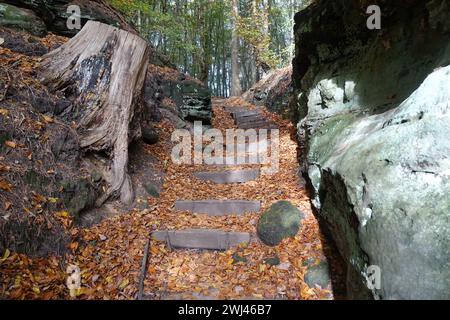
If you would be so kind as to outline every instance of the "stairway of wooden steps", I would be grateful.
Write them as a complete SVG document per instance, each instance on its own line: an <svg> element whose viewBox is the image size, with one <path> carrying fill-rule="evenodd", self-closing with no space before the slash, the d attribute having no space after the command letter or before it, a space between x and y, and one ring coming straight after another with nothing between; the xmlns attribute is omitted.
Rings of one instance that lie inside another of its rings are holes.
<svg viewBox="0 0 450 320"><path fill-rule="evenodd" d="M225 164L214 164L210 167L218 169L214 171L201 171L193 173L195 178L213 184L245 184L259 179L261 172L260 166L266 162L264 156L271 147L271 137L269 132L261 141L246 141L246 150L239 150L235 147L235 158L226 160ZM245 232L231 232L215 229L189 229L185 230L158 230L152 233L151 240L165 242L167 247L172 250L205 250L224 251L243 244L247 244L253 241L258 241L256 235ZM202 214L210 216L226 216L231 215L240 216L251 213L258 213L261 208L261 202L252 200L217 200L211 199L194 201L179 199L174 203L174 210L182 212L189 212L193 214ZM259 129L277 129L276 125L265 118L260 108L252 110L241 107L226 107L225 111L230 113L238 129L255 129L258 139L260 135ZM167 293L166 299L174 300L183 298L188 299L201 300L216 299L215 295L207 296L200 295L193 292L188 292L184 295L177 293L173 294ZM243 164L256 164L259 168L245 169L232 169ZM240 157L243 163L235 161ZM227 147L224 143L224 152ZM236 138L235 144L239 143Z"/></svg>
<svg viewBox="0 0 450 320"><path fill-rule="evenodd" d="M188 230L159 230L152 233L152 240L166 242L167 246L173 249L218 250L226 250L234 246L244 243L248 243L252 237L249 233L239 232L225 232L220 230L208 229L192 229ZM203 214L211 216L242 215L249 213L259 212L261 207L260 201L244 200L216 200L212 199L191 201L193 200L179 200L174 203L174 210L179 211L186 211L195 214ZM245 183L257 180L260 176L260 168L257 169L237 170L203 171L194 173L195 177L206 182L221 184L232 184ZM238 128L245 129L267 129L276 128L276 125L266 120L260 108L251 110L241 107L228 107L224 110L230 113ZM258 153L262 151L265 153L270 146L270 134L267 138L261 141L247 143L245 154L245 164L247 164L256 158L258 160L252 164L260 165L261 163ZM226 164L226 163L221 166L230 166L243 165L238 163Z"/></svg>
<svg viewBox="0 0 450 320"><path fill-rule="evenodd" d="M247 170L233 170L213 172L198 172L193 175L198 179L209 182L213 182L219 184L227 184L240 183L244 183L258 179L260 175L260 169L251 169Z"/></svg>

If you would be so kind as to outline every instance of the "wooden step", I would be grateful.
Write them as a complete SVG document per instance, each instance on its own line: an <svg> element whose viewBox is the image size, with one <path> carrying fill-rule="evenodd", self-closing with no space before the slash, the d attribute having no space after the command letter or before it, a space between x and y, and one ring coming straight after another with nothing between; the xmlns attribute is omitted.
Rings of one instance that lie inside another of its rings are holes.
<svg viewBox="0 0 450 320"><path fill-rule="evenodd" d="M271 141L267 139L261 139L261 141L255 142L250 142L246 139L245 146L245 150L238 150L238 143L236 138L234 147L234 151L235 157L238 153L238 152L244 156L248 154L260 153L265 152L270 149ZM226 155L228 150L226 144L224 144L223 149L223 153L224 157ZM202 150L205 151L205 149Z"/></svg>
<svg viewBox="0 0 450 320"><path fill-rule="evenodd" d="M271 140L261 139L261 141L255 142L250 142L246 141L245 146L245 151L243 150L239 150L240 152L238 153L238 147L237 142L234 147L235 155L239 154L246 155L247 153L250 154L267 152L268 149L269 151L271 144ZM224 153L226 153L227 149L224 149Z"/></svg>
<svg viewBox="0 0 450 320"><path fill-rule="evenodd" d="M224 184L243 183L255 180L259 177L260 173L260 169L255 169L251 170L233 170L217 172L198 172L193 175L200 180L213 182L219 184Z"/></svg>
<svg viewBox="0 0 450 320"><path fill-rule="evenodd" d="M264 121L255 122L251 123L247 123L240 125L237 126L239 127L237 128L246 130L251 129L278 129L278 126L273 123L267 122L269 121L264 120Z"/></svg>
<svg viewBox="0 0 450 320"><path fill-rule="evenodd" d="M207 165L211 167L217 167L219 171L220 170L224 170L224 168L232 168L239 167L245 165L253 165L255 166L260 165L267 164L261 156L265 154L263 153L249 152L245 154L245 162L240 164L237 163L237 155L233 158L224 158L224 163L218 164L213 164Z"/></svg>
<svg viewBox="0 0 450 320"><path fill-rule="evenodd" d="M234 112L233 111L232 116L235 120L240 119L242 119L248 117L253 117L262 115L261 111L257 110L250 110L246 111Z"/></svg>
<svg viewBox="0 0 450 320"><path fill-rule="evenodd" d="M228 232L212 229L190 229L186 230L179 230L169 231L165 230L152 232L152 239L156 241L165 241L169 247L177 249L190 249L213 250L227 250L235 246L242 244L246 244L250 242L251 237L249 233L241 232Z"/></svg>
<svg viewBox="0 0 450 320"><path fill-rule="evenodd" d="M242 120L246 118L259 117L264 116L264 113L260 110L246 110L248 111L235 112L231 114L233 119L236 120Z"/></svg>
<svg viewBox="0 0 450 320"><path fill-rule="evenodd" d="M262 116L257 116L259 117L251 117L236 119L235 121L236 125L240 125L248 123L263 121L267 120L266 119L266 118Z"/></svg>
<svg viewBox="0 0 450 320"><path fill-rule="evenodd" d="M255 114L261 113L262 108L249 109L247 108L245 109L239 109L231 111L230 109L231 114L232 112L233 117L238 116L243 116Z"/></svg>
<svg viewBox="0 0 450 320"><path fill-rule="evenodd" d="M260 139L258 135L252 136L251 140L249 136L245 136L245 143L247 147L247 149L255 149L259 146L263 147L265 146L269 147L271 142L270 139L270 131L268 131L267 134L267 140L261 137ZM234 143L235 151L239 141L237 137L235 137L233 141L229 143L231 144ZM227 144L225 141L222 146L224 152L226 152L227 148ZM204 152L208 146L207 145L203 145L202 151ZM256 138L256 142L254 141Z"/></svg>
<svg viewBox="0 0 450 320"><path fill-rule="evenodd" d="M236 124L238 128L244 126L257 124L264 123L270 123L264 118L260 118L262 119L257 119L249 121L240 122L236 122Z"/></svg>
<svg viewBox="0 0 450 320"><path fill-rule="evenodd" d="M249 139L252 138L250 139L255 139L258 141L270 141L272 137L271 136L271 128L237 128L236 130L241 130L245 133L249 133L245 135L246 143L249 143L249 141L254 141ZM247 131L252 129L254 129L256 133L255 135L251 134L250 136L250 132ZM235 135L234 142L236 145L238 140L238 139ZM227 144L226 143L226 138L224 141L224 151ZM265 130L263 129L267 129L264 135L260 130Z"/></svg>
<svg viewBox="0 0 450 320"><path fill-rule="evenodd" d="M240 106L227 106L223 107L224 111L229 113L233 115L235 113L244 112L249 110L248 108Z"/></svg>
<svg viewBox="0 0 450 320"><path fill-rule="evenodd" d="M177 200L175 203L175 210L180 211L189 211L195 213L205 214L213 216L232 215L242 215L246 213L255 212L259 212L261 204L260 201L234 200L202 200L198 201L182 200Z"/></svg>

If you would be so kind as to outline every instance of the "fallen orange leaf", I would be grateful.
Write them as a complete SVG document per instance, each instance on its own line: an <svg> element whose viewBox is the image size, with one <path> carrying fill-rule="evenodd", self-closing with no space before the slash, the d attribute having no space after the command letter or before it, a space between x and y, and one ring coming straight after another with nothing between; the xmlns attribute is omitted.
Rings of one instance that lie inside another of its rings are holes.
<svg viewBox="0 0 450 320"><path fill-rule="evenodd" d="M7 140L9 141L5 141L5 145L11 148L15 148L17 147L17 143L13 142L15 141L11 141Z"/></svg>
<svg viewBox="0 0 450 320"><path fill-rule="evenodd" d="M0 189L4 190L5 191L10 192L12 190L12 186L9 182L2 178L0 180Z"/></svg>

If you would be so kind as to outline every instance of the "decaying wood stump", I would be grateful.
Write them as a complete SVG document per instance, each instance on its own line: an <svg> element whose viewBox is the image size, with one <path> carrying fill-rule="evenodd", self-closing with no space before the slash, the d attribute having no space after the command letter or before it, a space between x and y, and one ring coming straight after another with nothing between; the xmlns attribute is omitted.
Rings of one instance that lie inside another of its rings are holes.
<svg viewBox="0 0 450 320"><path fill-rule="evenodd" d="M79 33L64 45L43 57L42 66L42 81L54 90L60 90L73 97L75 102L69 109L65 110L65 115L76 124L81 146L86 153L92 152L109 156L103 169L104 177L110 186L105 195L96 204L102 204L107 198L120 192L120 198L123 203L132 203L134 196L132 185L127 171L128 159L128 146L131 141L141 136L140 117L143 101L142 96L150 52L148 44L140 37L114 27L97 22L89 21Z"/></svg>

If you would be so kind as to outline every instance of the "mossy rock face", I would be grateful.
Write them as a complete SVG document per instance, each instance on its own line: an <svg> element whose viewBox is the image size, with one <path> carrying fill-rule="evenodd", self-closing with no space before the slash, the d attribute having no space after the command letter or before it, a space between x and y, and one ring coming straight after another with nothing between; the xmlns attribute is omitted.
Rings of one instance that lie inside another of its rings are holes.
<svg viewBox="0 0 450 320"><path fill-rule="evenodd" d="M270 246L277 246L284 238L294 237L298 232L301 226L301 221L304 217L304 214L296 207L287 201L279 201L273 205L263 213L258 223L257 230L258 236L263 243Z"/></svg>
<svg viewBox="0 0 450 320"><path fill-rule="evenodd" d="M327 288L331 283L330 273L328 263L325 261L321 261L320 263L309 267L304 277L305 281L310 288L314 288L318 286L323 289Z"/></svg>
<svg viewBox="0 0 450 320"><path fill-rule="evenodd" d="M92 182L97 183L101 182L103 178L101 174L99 172L95 171L94 170L91 174L91 178Z"/></svg>
<svg viewBox="0 0 450 320"><path fill-rule="evenodd" d="M39 36L43 36L47 33L45 23L39 18L35 15L33 11L16 7L15 6L2 3L0 3L0 26L9 27L16 29L23 30L27 31L34 35Z"/></svg>
<svg viewBox="0 0 450 320"><path fill-rule="evenodd" d="M183 95L187 95L194 96L205 99L210 99L211 95L211 93L207 87L193 80L184 80L181 85L181 90Z"/></svg>
<svg viewBox="0 0 450 320"><path fill-rule="evenodd" d="M180 83L181 89L182 103L179 109L180 109L183 119L191 121L202 121L206 124L211 123L212 115L211 93L209 89L205 86L195 81L191 80L185 80Z"/></svg>

